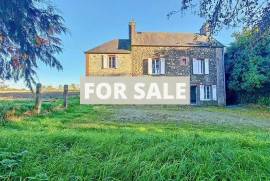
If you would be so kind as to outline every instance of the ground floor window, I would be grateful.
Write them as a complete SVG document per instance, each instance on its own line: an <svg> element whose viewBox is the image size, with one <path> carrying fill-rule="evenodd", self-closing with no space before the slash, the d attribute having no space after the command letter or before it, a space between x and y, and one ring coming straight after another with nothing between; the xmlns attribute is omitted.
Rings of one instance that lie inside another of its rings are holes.
<svg viewBox="0 0 270 181"><path fill-rule="evenodd" d="M216 85L200 85L200 100L203 101L208 101L212 100L216 101L217 100L217 96Z"/></svg>
<svg viewBox="0 0 270 181"><path fill-rule="evenodd" d="M204 100L210 100L211 98L211 86L204 86Z"/></svg>

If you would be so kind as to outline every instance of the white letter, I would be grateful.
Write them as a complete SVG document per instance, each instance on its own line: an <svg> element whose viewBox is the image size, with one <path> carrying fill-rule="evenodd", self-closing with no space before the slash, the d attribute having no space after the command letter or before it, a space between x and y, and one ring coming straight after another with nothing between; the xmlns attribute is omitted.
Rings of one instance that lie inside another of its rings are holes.
<svg viewBox="0 0 270 181"><path fill-rule="evenodd" d="M146 99L151 99L151 97L157 97L155 98L160 99L162 98L161 95L159 88L157 83L151 83L149 87L149 88Z"/></svg>
<svg viewBox="0 0 270 181"><path fill-rule="evenodd" d="M107 99L111 97L112 93L111 87L109 83L101 83L97 85L96 92L98 93L96 93L98 98L103 99L101 100ZM102 88L105 88L105 94L102 94Z"/></svg>
<svg viewBox="0 0 270 181"><path fill-rule="evenodd" d="M89 99L90 98L90 94L93 94L94 92L94 90L92 89L90 89L96 85L93 83L85 83L85 99Z"/></svg>
<svg viewBox="0 0 270 181"><path fill-rule="evenodd" d="M126 88L125 84L121 83L115 83L114 86L114 99L119 99L120 96L122 100L123 99L127 99L127 97L125 93L126 89Z"/></svg>
<svg viewBox="0 0 270 181"><path fill-rule="evenodd" d="M176 83L176 99L186 99L186 83Z"/></svg>
<svg viewBox="0 0 270 181"><path fill-rule="evenodd" d="M145 93L143 89L142 88L146 85L143 83L136 83L134 87L136 93L140 94L138 95L135 94L134 97L134 99L136 99L140 100L145 98Z"/></svg>
<svg viewBox="0 0 270 181"><path fill-rule="evenodd" d="M164 91L163 89L164 93L163 95L164 99L170 100L168 99L174 99L174 96L173 95L169 95L168 91L169 92L168 88L169 90L168 83L164 83L163 86Z"/></svg>

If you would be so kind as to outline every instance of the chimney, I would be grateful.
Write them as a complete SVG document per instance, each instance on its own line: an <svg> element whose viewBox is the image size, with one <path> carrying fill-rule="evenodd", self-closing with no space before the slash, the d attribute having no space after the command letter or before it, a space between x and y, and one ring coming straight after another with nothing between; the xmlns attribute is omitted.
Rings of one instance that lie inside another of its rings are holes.
<svg viewBox="0 0 270 181"><path fill-rule="evenodd" d="M209 22L205 22L201 28L200 31L200 35L210 36L211 31L210 28Z"/></svg>
<svg viewBox="0 0 270 181"><path fill-rule="evenodd" d="M134 20L132 19L129 23L129 39L131 42L132 44L135 35L136 33L136 24Z"/></svg>

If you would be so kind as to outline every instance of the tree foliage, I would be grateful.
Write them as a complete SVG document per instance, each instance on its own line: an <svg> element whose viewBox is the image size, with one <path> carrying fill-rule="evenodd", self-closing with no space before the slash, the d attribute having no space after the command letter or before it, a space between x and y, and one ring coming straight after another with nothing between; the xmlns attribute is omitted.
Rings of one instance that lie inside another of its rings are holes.
<svg viewBox="0 0 270 181"><path fill-rule="evenodd" d="M261 96L270 96L270 36L268 35L261 39L256 43L254 43L255 33L249 30L245 30L243 33L239 33L235 34L235 42L231 44L227 51L225 58L226 66L227 84L229 91L234 91L238 96L243 98L245 97L251 99L253 102L252 98L256 99Z"/></svg>
<svg viewBox="0 0 270 181"><path fill-rule="evenodd" d="M36 70L38 67L40 61L50 67L53 67L59 70L63 69L60 63L54 55L62 51L59 35L66 32L66 29L63 23L64 21L62 17L57 13L56 8L51 5L48 1L42 0L0 0L0 79L5 80L12 80L16 81L23 79L28 87L32 89L32 84L36 82Z"/></svg>
<svg viewBox="0 0 270 181"><path fill-rule="evenodd" d="M211 34L215 33L215 32L220 30L223 26L227 26L231 27L237 26L241 24L245 27L247 27L255 29L259 29L258 33L263 34L269 30L270 26L270 4L269 0L200 0L202 1L194 0L180 0L181 4L180 8L169 13L168 15L169 17L177 13L183 13L189 10L198 15L206 19L209 25L209 30Z"/></svg>

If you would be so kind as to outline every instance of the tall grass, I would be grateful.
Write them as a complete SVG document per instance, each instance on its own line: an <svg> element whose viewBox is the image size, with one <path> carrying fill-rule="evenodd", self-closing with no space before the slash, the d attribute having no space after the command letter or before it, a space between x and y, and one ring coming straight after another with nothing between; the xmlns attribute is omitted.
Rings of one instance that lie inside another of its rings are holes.
<svg viewBox="0 0 270 181"><path fill-rule="evenodd" d="M268 180L270 173L270 136L268 128L252 128L246 127L236 128L228 126L206 124L176 123L129 123L113 121L109 119L112 113L109 107L82 106L77 99L72 99L70 103L69 109L65 111L61 110L39 116L27 118L20 122L11 122L0 128L0 179L13 180L19 179L34 180ZM212 111L228 111L217 108L206 108ZM51 109L57 105L53 103Z"/></svg>

